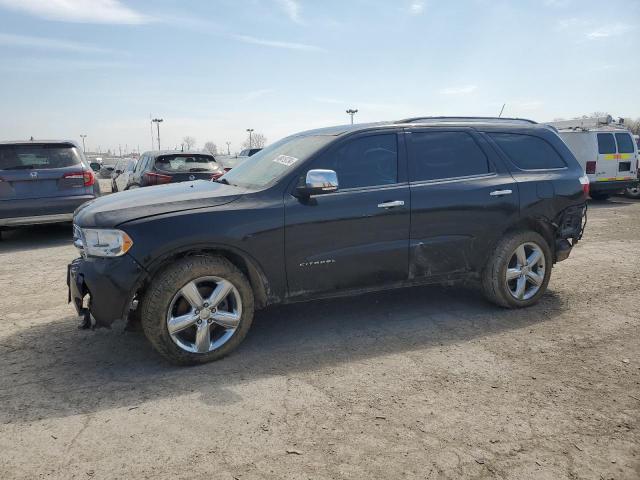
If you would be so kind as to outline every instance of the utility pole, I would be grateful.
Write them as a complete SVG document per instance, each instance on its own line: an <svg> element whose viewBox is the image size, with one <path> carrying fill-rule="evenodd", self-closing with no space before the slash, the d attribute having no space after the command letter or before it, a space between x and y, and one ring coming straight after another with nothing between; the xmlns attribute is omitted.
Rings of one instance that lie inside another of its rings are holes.
<svg viewBox="0 0 640 480"><path fill-rule="evenodd" d="M122 157L122 148L120 143L119 146L119 157Z"/></svg>
<svg viewBox="0 0 640 480"><path fill-rule="evenodd" d="M230 155L230 146L231 142L226 142L226 143L228 150L228 155Z"/></svg>
<svg viewBox="0 0 640 480"><path fill-rule="evenodd" d="M356 109L351 109L351 108L346 110L346 113L350 115L351 119L351 125L353 125L354 121L354 115L359 111Z"/></svg>
<svg viewBox="0 0 640 480"><path fill-rule="evenodd" d="M159 152L161 148L160 139L160 133L159 129L160 127L160 123L164 121L163 120L162 118L155 118L151 120L153 121L151 122L156 123L157 127L157 134L158 148Z"/></svg>
<svg viewBox="0 0 640 480"><path fill-rule="evenodd" d="M252 146L252 132L255 130L250 128L250 129L245 130L249 133L249 147L251 150Z"/></svg>
<svg viewBox="0 0 640 480"><path fill-rule="evenodd" d="M85 138L88 136L85 134L81 134L80 136L82 139L83 149L83 153L86 153L85 142Z"/></svg>

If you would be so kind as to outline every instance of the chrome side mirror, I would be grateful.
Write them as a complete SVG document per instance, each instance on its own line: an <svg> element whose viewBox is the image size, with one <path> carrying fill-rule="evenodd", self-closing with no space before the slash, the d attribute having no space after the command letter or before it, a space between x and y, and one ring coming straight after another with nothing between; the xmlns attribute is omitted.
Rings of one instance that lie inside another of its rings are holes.
<svg viewBox="0 0 640 480"><path fill-rule="evenodd" d="M339 184L336 172L332 170L315 169L307 172L304 186L298 187L298 193L302 196L308 197L314 195L330 193L337 191L339 187Z"/></svg>

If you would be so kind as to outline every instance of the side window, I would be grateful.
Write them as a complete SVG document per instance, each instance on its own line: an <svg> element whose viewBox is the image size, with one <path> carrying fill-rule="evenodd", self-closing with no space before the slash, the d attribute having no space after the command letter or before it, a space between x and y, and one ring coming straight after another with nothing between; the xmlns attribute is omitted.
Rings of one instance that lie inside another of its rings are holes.
<svg viewBox="0 0 640 480"><path fill-rule="evenodd" d="M414 131L408 136L409 142L409 168L411 181L433 180L487 174L490 170L487 157L477 144L471 135L465 132L441 132L437 131L427 132Z"/></svg>
<svg viewBox="0 0 640 480"><path fill-rule="evenodd" d="M613 134L611 133L598 133L597 136L598 144L598 148L599 154L609 154L616 153L616 146Z"/></svg>
<svg viewBox="0 0 640 480"><path fill-rule="evenodd" d="M624 133L616 133L615 136L617 142L618 148L618 153L634 153L634 148L633 141L630 134Z"/></svg>
<svg viewBox="0 0 640 480"><path fill-rule="evenodd" d="M340 189L393 184L398 182L398 168L397 135L393 133L368 136L354 139L347 142L336 149L332 149L315 163L313 168L321 168L335 170L338 177Z"/></svg>
<svg viewBox="0 0 640 480"><path fill-rule="evenodd" d="M554 148L545 140L536 136L520 134L494 133L488 134L498 145L517 167L523 170L533 170L565 168L566 164L562 158Z"/></svg>

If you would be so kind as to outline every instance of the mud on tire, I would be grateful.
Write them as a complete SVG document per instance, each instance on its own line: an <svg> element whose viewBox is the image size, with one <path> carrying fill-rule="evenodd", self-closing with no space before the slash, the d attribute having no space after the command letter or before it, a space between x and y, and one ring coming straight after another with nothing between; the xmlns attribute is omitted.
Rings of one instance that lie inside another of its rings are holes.
<svg viewBox="0 0 640 480"><path fill-rule="evenodd" d="M155 350L172 363L178 365L192 365L210 362L224 357L236 348L245 337L252 323L254 311L254 299L252 289L244 274L226 259L216 256L190 256L177 261L158 273L145 293L140 305L142 329ZM170 307L177 293L186 285L194 280L203 277L216 277L232 284L241 300L241 313L239 322L233 335L220 347L205 353L194 353L181 348L173 339L169 332L167 322Z"/></svg>

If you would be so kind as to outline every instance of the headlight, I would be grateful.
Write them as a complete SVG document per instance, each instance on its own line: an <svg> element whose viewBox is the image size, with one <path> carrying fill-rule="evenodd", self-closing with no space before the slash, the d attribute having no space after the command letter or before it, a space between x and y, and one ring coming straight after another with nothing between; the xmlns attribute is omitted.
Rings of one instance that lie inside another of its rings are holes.
<svg viewBox="0 0 640 480"><path fill-rule="evenodd" d="M133 242L129 236L124 231L113 229L81 229L82 237L82 242L86 255L90 256L105 257L115 257L123 255L132 247Z"/></svg>

